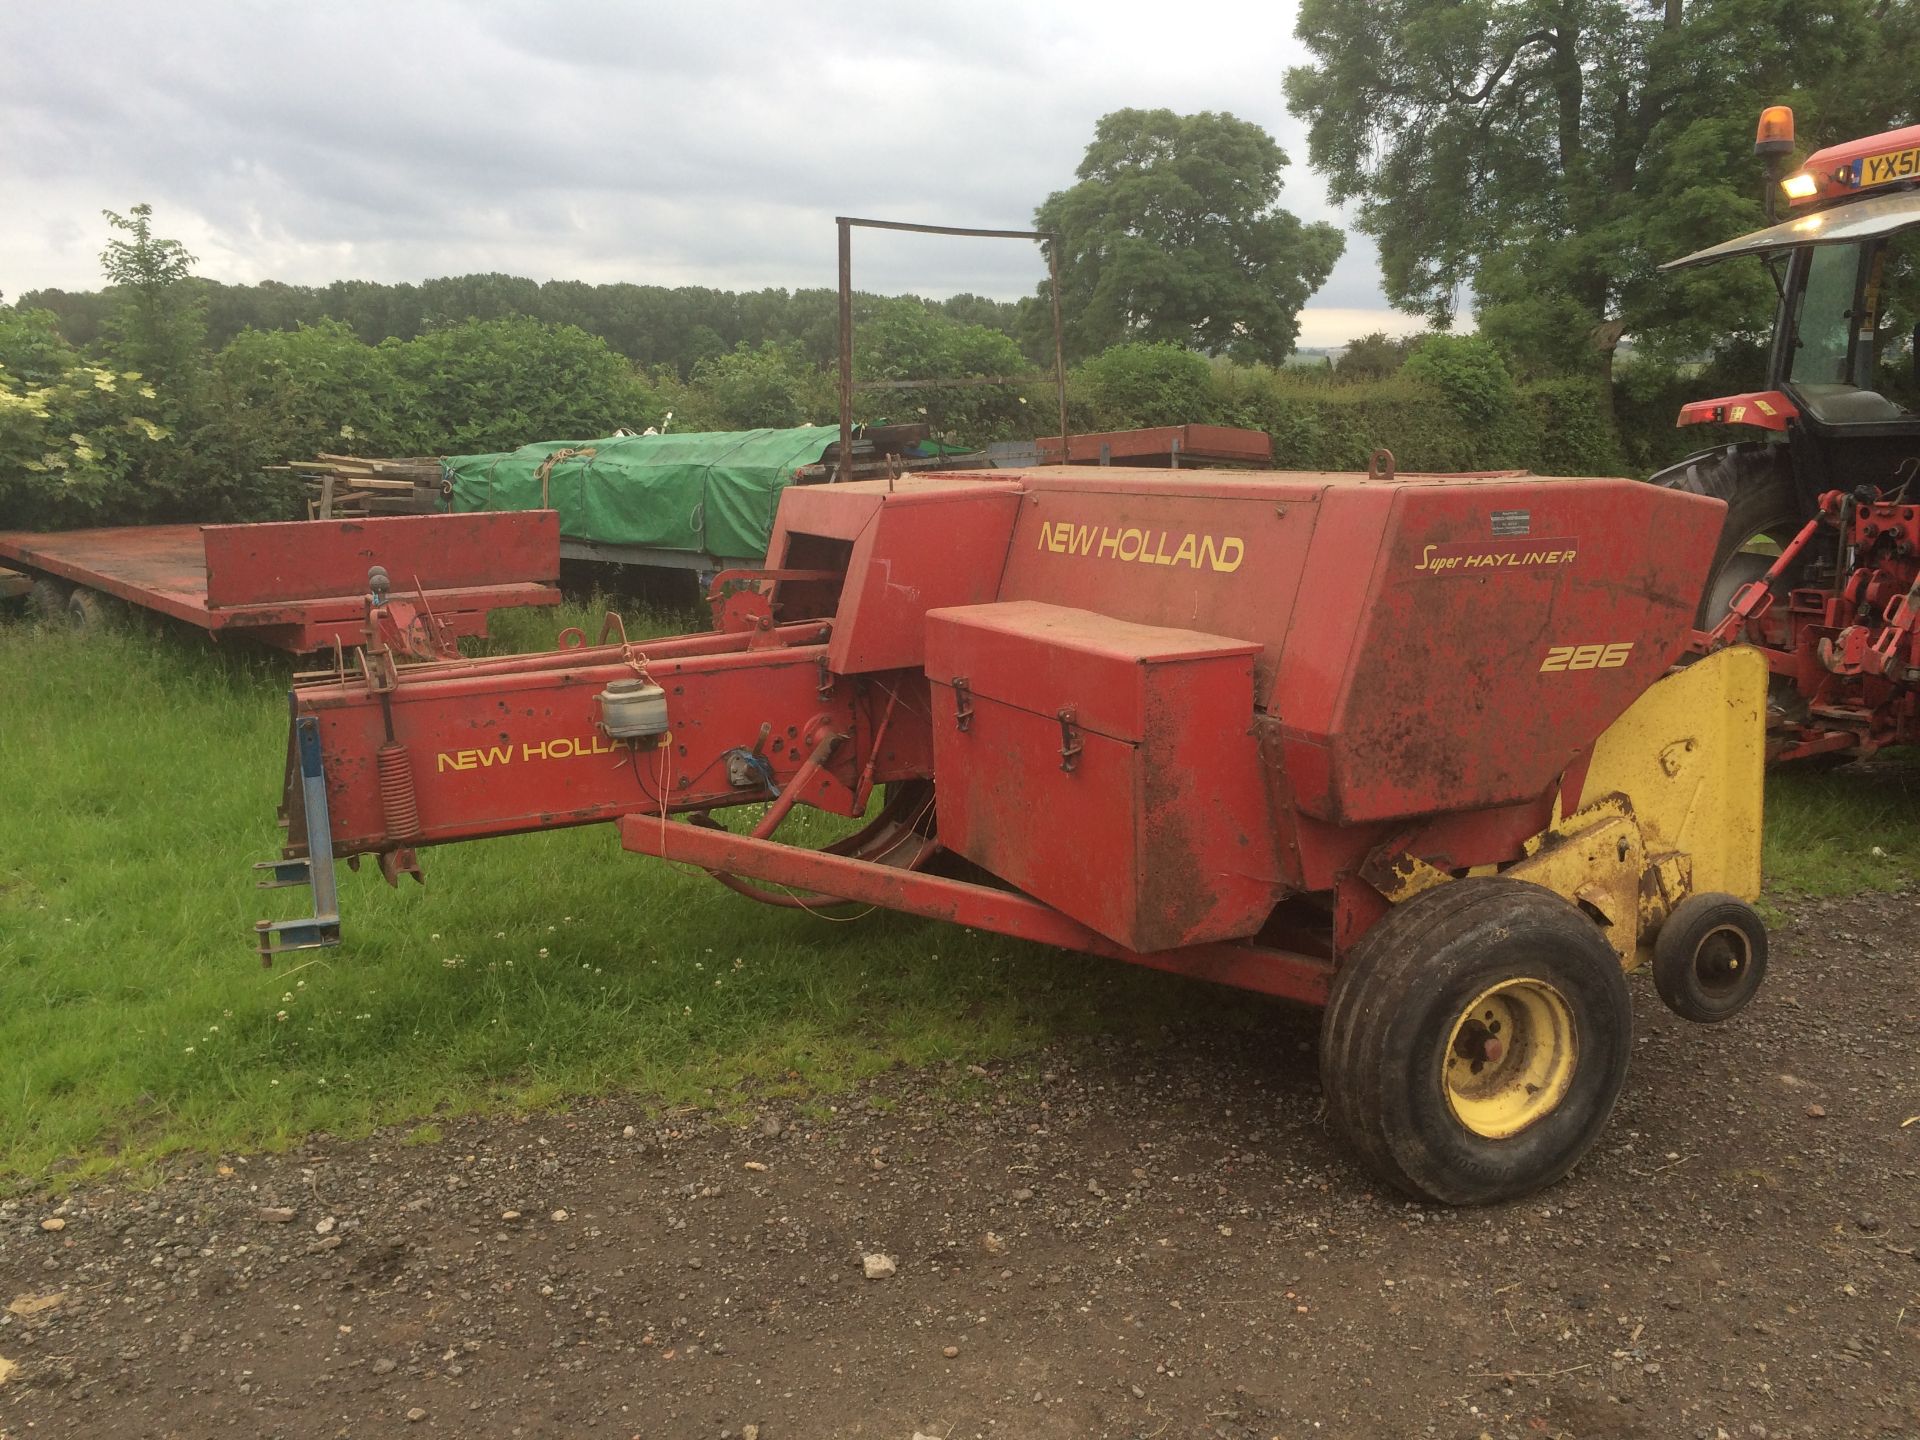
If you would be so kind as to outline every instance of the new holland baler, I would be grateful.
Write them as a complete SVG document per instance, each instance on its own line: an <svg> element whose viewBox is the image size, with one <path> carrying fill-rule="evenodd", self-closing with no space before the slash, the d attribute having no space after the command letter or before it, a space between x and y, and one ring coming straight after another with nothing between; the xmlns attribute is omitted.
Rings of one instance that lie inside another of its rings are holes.
<svg viewBox="0 0 1920 1440"><path fill-rule="evenodd" d="M272 883L312 883L316 917L260 926L263 955L339 939L334 859L376 853L392 879L426 846L559 826L617 821L626 849L699 867L748 897L783 905L875 904L1324 1006L1322 1070L1332 1124L1368 1169L1411 1193L1458 1204L1514 1197L1562 1176L1597 1139L1624 1081L1631 1043L1626 971L1650 960L1667 1003L1695 1020L1726 1019L1750 999L1766 965L1766 936L1757 916L1765 661L1737 646L1679 669L1722 524L1721 502L1622 480L1395 475L1385 463L1369 476L1048 469L788 489L764 568L718 578L715 631L631 645L613 632L544 654L410 665L369 644L353 669L307 678L293 690L284 854ZM795 803L865 822L820 851L778 838ZM730 829L715 812L758 806Z"/></svg>

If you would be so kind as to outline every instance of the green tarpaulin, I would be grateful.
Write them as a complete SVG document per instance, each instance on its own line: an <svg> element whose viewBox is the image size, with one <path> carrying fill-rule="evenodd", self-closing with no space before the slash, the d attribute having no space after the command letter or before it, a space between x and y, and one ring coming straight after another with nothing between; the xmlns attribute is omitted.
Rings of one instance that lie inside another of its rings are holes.
<svg viewBox="0 0 1920 1440"><path fill-rule="evenodd" d="M545 483L549 505L560 513L562 539L670 550L757 561L765 555L780 495L797 468L816 464L839 436L830 427L654 435L530 444L510 453L448 457L442 467L453 487L448 507L457 512L542 508L541 464L563 448L584 452L555 461Z"/></svg>

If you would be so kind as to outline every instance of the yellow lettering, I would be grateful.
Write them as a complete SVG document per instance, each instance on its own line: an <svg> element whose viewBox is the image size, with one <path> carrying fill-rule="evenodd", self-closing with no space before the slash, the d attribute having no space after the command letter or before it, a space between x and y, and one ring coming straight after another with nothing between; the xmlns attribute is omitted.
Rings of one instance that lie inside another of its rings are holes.
<svg viewBox="0 0 1920 1440"><path fill-rule="evenodd" d="M524 760L548 759L548 741L524 743L522 747L522 755Z"/></svg>
<svg viewBox="0 0 1920 1440"><path fill-rule="evenodd" d="M1239 537L1227 536L1222 538L1219 554L1214 565L1215 570L1225 573L1230 573L1238 569L1244 558L1244 543Z"/></svg>
<svg viewBox="0 0 1920 1440"><path fill-rule="evenodd" d="M1139 559L1146 540L1145 533L1136 528L1130 528L1122 532L1117 543L1117 557L1124 561L1133 561ZM1127 549L1131 542L1131 550Z"/></svg>
<svg viewBox="0 0 1920 1440"><path fill-rule="evenodd" d="M1192 533L1188 533L1181 542L1173 558L1173 563L1185 563L1193 568L1198 568L1198 546L1197 537Z"/></svg>
<svg viewBox="0 0 1920 1440"><path fill-rule="evenodd" d="M1121 537L1119 533L1103 527L1101 537L1098 543L1098 552L1101 557L1117 556Z"/></svg>
<svg viewBox="0 0 1920 1440"><path fill-rule="evenodd" d="M1439 547L1431 543L1423 547L1422 558L1419 564L1414 567L1417 571L1421 571L1436 568L1432 563L1434 551Z"/></svg>

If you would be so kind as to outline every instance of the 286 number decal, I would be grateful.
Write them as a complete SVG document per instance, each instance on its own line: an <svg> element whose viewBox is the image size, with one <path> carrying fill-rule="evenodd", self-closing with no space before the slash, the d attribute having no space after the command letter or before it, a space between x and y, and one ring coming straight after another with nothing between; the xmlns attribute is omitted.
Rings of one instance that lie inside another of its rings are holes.
<svg viewBox="0 0 1920 1440"><path fill-rule="evenodd" d="M1539 668L1540 672L1563 672L1618 668L1626 664L1633 649L1634 641L1609 644L1564 645L1551 647Z"/></svg>

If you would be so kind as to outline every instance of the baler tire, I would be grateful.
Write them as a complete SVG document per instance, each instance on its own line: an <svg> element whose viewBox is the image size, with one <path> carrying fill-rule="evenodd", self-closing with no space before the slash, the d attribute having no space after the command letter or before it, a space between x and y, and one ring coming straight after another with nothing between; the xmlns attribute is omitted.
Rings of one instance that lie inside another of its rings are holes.
<svg viewBox="0 0 1920 1440"><path fill-rule="evenodd" d="M70 623L68 604L71 590L62 582L47 576L35 576L26 595L29 614L43 624L64 626Z"/></svg>
<svg viewBox="0 0 1920 1440"><path fill-rule="evenodd" d="M1321 1068L1330 1124L1336 1135L1371 1174L1418 1198L1455 1205L1492 1203L1517 1198L1559 1180L1588 1153L1609 1119L1626 1077L1631 1047L1631 1000L1620 964L1600 930L1577 908L1544 887L1500 877L1472 877L1436 887L1398 906L1364 936L1337 973L1322 1027ZM1461 1118L1468 1103L1448 1076L1476 1012L1488 999L1513 1008L1507 1065L1515 1074L1521 1119L1507 1134L1483 1133ZM1535 1033L1526 1017L1537 1002L1552 1025L1565 1027L1565 1043L1523 1043ZM1529 1084L1534 1059L1543 1059L1562 1092L1545 1101L1535 1099L1548 1084Z"/></svg>
<svg viewBox="0 0 1920 1440"><path fill-rule="evenodd" d="M1652 970L1656 989L1669 1010L1693 1023L1716 1024L1733 1018L1752 1001L1766 975L1769 940L1763 920L1751 905L1733 895L1707 892L1688 897L1666 918L1655 940Z"/></svg>

